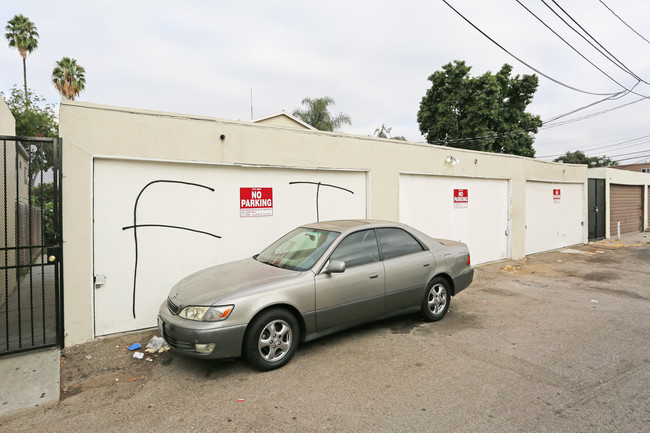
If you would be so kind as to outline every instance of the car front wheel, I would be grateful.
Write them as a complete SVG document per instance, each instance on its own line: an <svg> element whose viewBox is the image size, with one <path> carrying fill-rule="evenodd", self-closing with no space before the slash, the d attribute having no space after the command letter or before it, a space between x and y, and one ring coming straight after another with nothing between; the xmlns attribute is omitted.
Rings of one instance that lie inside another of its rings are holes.
<svg viewBox="0 0 650 433"><path fill-rule="evenodd" d="M282 309L273 309L262 313L253 320L247 331L244 344L244 355L248 362L260 371L267 371L279 368L288 363L297 349L299 340L299 325L292 313Z"/></svg>
<svg viewBox="0 0 650 433"><path fill-rule="evenodd" d="M450 302L450 295L451 293L448 281L441 277L436 277L429 285L422 303L422 317L427 321L437 321L443 318L448 310Z"/></svg>

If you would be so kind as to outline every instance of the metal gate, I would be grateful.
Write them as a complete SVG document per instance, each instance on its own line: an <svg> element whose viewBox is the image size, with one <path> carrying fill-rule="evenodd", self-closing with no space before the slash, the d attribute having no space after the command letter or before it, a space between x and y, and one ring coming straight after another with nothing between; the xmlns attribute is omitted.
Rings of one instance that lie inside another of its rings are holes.
<svg viewBox="0 0 650 433"><path fill-rule="evenodd" d="M606 234L605 217L606 204L605 203L605 179L588 178L588 238L590 241L604 239Z"/></svg>
<svg viewBox="0 0 650 433"><path fill-rule="evenodd" d="M62 271L61 166L61 139L0 136L0 187L4 193L0 203L0 214L4 219L0 232L0 356L44 347L59 346L63 345Z"/></svg>

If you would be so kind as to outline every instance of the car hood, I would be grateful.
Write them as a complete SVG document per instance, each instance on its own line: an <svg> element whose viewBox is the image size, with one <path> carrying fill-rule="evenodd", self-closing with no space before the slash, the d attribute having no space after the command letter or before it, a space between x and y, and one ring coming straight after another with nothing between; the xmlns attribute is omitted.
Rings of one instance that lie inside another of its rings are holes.
<svg viewBox="0 0 650 433"><path fill-rule="evenodd" d="M291 279L299 276L301 272L288 270L261 263L252 258L241 260L211 267L194 273L184 278L175 285L170 292L169 297L177 306L182 307L189 305L212 305L234 294L241 294L245 291L256 290L279 280Z"/></svg>

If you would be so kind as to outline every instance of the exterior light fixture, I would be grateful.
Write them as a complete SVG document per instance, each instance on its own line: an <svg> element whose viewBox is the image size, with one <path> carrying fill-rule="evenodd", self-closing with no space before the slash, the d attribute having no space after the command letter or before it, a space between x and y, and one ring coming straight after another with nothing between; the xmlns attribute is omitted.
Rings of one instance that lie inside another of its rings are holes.
<svg viewBox="0 0 650 433"><path fill-rule="evenodd" d="M446 163L451 164L449 165L454 165L458 164L459 160L455 157L451 155L449 155L446 159Z"/></svg>

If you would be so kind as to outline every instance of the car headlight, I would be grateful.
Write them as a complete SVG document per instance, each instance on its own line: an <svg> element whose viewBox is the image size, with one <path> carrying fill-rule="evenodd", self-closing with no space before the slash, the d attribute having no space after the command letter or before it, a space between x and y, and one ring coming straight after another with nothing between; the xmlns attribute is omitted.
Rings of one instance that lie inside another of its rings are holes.
<svg viewBox="0 0 650 433"><path fill-rule="evenodd" d="M190 320L201 321L208 321L212 322L225 320L230 314L234 308L234 305L227 305L225 306L217 306L213 307L199 306L186 306L179 314L179 316Z"/></svg>

